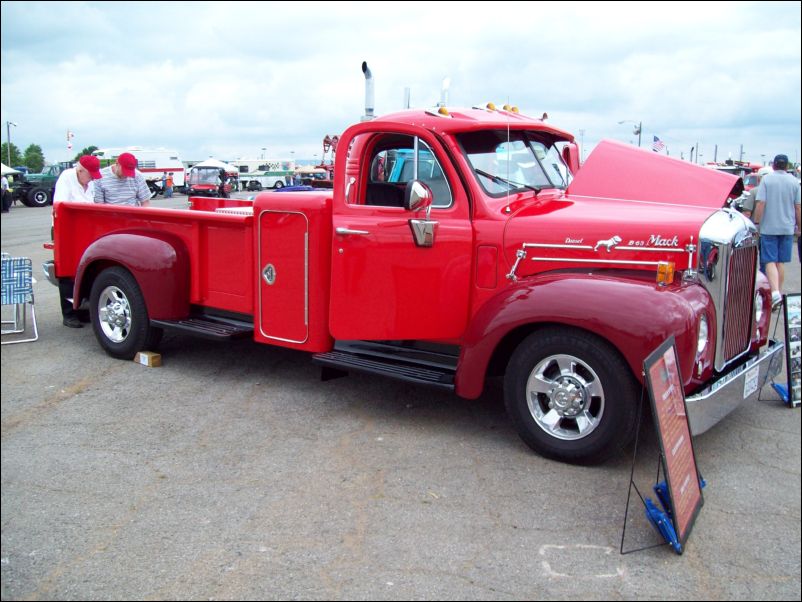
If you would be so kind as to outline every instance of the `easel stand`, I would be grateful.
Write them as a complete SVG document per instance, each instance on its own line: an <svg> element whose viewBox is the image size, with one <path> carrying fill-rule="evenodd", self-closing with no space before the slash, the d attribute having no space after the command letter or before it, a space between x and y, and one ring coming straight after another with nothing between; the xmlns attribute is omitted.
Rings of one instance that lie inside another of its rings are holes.
<svg viewBox="0 0 802 602"><path fill-rule="evenodd" d="M666 481L661 479L661 475L665 470L663 452L658 452L656 473L653 487L658 503L653 502L651 498L644 498L633 478L638 456L638 447L645 395L644 387L638 411L637 426L624 520L622 528L622 535L620 549L620 554L624 555L647 550L668 545L678 554L682 554L683 548L674 528L673 515L673 510ZM626 551L624 549L627 525L631 501L631 493L634 488L643 505L646 519L662 537L662 542ZM703 488L707 485L705 479L700 479L700 487Z"/></svg>
<svg viewBox="0 0 802 602"><path fill-rule="evenodd" d="M785 383L776 383L776 376L772 376L771 386L785 405L790 408L800 407L799 393L800 389L800 342L800 307L800 294L783 295L782 309L775 323L772 338L776 340L776 334L782 318L784 333L785 359ZM762 389L757 401L772 401L762 398Z"/></svg>
<svg viewBox="0 0 802 602"><path fill-rule="evenodd" d="M624 549L626 532L630 506L631 502L631 495L634 488L646 511L647 519L649 514L647 503L637 486L634 480L634 473L637 460L638 445L642 423L643 409L643 405L645 401L645 388L643 388L640 402L638 410L637 426L628 491L621 541L620 552L623 555L664 546L669 544L668 540L658 543L626 551ZM657 470L655 478L656 485L659 481L662 463L662 459L661 454L658 455Z"/></svg>

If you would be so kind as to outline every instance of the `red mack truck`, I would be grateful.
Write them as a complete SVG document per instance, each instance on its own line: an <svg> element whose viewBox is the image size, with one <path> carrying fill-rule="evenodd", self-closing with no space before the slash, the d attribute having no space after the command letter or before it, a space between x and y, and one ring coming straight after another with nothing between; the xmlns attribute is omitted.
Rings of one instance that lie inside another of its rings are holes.
<svg viewBox="0 0 802 602"><path fill-rule="evenodd" d="M75 278L74 307L88 304L95 336L108 355L125 360L155 346L166 329L214 338L253 337L255 342L308 351L328 376L358 370L449 390L466 399L479 397L489 377L503 376L505 406L522 439L541 455L569 462L597 464L631 441L642 396L644 359L672 334L675 338L692 430L696 436L713 426L780 370L782 344L768 339L771 291L758 269L755 225L736 211L721 208L738 184L736 177L614 142L602 141L580 169L574 136L540 120L492 107L447 111L406 111L351 126L341 137L333 190L289 193L264 192L252 200L193 198L188 209L125 207L63 202L54 205L54 261L44 264L49 278Z"/></svg>

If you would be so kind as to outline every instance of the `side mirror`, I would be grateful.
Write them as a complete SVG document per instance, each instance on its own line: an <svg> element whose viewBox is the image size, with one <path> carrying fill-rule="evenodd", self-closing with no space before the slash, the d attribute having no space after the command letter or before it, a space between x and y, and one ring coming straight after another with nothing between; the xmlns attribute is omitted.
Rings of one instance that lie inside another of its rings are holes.
<svg viewBox="0 0 802 602"><path fill-rule="evenodd" d="M568 143L563 149L562 153L563 159L571 172L571 174L575 176L580 168L580 159L578 146L574 143Z"/></svg>
<svg viewBox="0 0 802 602"><path fill-rule="evenodd" d="M433 193L429 186L419 180L410 180L406 186L404 200L404 208L409 211L416 211L422 209L429 209L433 201Z"/></svg>

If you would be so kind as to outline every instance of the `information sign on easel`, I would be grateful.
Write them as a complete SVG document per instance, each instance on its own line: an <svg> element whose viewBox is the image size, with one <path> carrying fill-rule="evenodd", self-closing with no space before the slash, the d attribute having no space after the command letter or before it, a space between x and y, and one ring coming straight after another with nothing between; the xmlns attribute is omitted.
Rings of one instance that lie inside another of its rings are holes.
<svg viewBox="0 0 802 602"><path fill-rule="evenodd" d="M786 400L790 407L798 407L802 402L800 398L802 391L802 339L801 335L802 327L802 295L798 294L784 295L784 311L786 354L787 386L787 396Z"/></svg>
<svg viewBox="0 0 802 602"><path fill-rule="evenodd" d="M650 398L666 479L667 495L659 495L667 518L673 527L675 541L666 533L668 525L660 525L659 508L650 519L673 546L676 552L681 554L703 503L700 479L696 463L679 365L673 335L644 361L645 379Z"/></svg>

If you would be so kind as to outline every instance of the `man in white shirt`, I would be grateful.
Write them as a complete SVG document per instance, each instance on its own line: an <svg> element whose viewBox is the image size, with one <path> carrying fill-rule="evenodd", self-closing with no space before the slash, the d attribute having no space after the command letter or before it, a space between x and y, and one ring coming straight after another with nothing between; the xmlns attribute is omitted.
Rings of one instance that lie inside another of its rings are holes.
<svg viewBox="0 0 802 602"><path fill-rule="evenodd" d="M2 184L2 212L4 213L9 212L10 204L11 206L10 197L9 182L5 175L3 175L1 180Z"/></svg>
<svg viewBox="0 0 802 602"><path fill-rule="evenodd" d="M94 203L94 180L101 178L99 157L84 154L79 160L75 167L63 171L56 183L54 195L54 204L65 201ZM73 308L72 302L68 300L74 295L74 280L70 278L59 278L59 288L63 321L64 325L73 328L82 328L81 314Z"/></svg>

